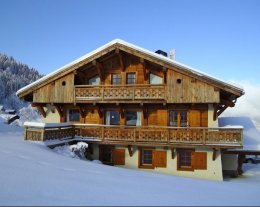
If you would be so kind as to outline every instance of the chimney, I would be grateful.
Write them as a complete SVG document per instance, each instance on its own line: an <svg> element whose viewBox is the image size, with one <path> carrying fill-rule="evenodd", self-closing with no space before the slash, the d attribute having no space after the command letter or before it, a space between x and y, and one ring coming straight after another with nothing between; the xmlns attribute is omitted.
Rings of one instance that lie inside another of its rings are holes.
<svg viewBox="0 0 260 207"><path fill-rule="evenodd" d="M169 55L164 51L160 50L156 50L158 51L155 51L155 53L162 55L166 57Z"/></svg>
<svg viewBox="0 0 260 207"><path fill-rule="evenodd" d="M172 60L175 60L176 58L176 53L175 49L171 49L173 50L170 50L169 54L169 58Z"/></svg>

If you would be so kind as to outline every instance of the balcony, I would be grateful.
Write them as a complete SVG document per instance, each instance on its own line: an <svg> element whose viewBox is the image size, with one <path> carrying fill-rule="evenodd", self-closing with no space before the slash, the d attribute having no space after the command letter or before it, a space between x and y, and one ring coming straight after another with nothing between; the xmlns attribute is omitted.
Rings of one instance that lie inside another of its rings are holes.
<svg viewBox="0 0 260 207"><path fill-rule="evenodd" d="M149 145L175 146L179 145L184 146L201 146L229 148L230 147L243 147L243 128L201 128L203 127L195 128L160 127L145 127L117 126L96 125L74 124L77 135L82 137L95 138L99 139L104 143L115 143L134 145L140 145L144 144Z"/></svg>
<svg viewBox="0 0 260 207"><path fill-rule="evenodd" d="M194 147L198 146L220 148L243 148L243 128L233 128L231 127L227 128L220 127L222 128L184 128L156 126L143 126L141 127L125 126L91 125L87 124L52 123L39 125L38 123L29 122L25 124L25 140L41 141L54 140L65 140L69 139L71 140L79 138L86 141L103 143L104 144L138 145L147 145L152 146L156 145L161 146L181 146Z"/></svg>
<svg viewBox="0 0 260 207"><path fill-rule="evenodd" d="M115 101L120 101L138 102L150 100L157 101L166 101L166 84L154 85L140 85L134 84L136 85L94 85L96 86L90 85L75 85L75 102L81 102L96 101L103 102Z"/></svg>

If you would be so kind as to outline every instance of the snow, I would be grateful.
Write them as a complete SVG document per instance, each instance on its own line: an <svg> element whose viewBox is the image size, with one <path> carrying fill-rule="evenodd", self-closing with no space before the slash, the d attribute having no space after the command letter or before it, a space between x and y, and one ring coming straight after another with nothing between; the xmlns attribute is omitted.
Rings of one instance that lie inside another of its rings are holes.
<svg viewBox="0 0 260 207"><path fill-rule="evenodd" d="M25 91L30 88L39 84L60 73L64 71L70 67L88 58L89 58L99 52L105 50L109 47L115 44L121 44L141 52L164 61L175 66L177 66L185 70L187 70L199 76L206 77L211 79L222 84L228 85L228 86L241 90L243 94L245 92L244 91L242 87L237 84L224 81L220 79L188 66L176 61L169 58L156 53L132 44L120 39L115 39L110 42L77 59L66 65L49 74L34 82L24 87L17 91L16 95L17 95Z"/></svg>
<svg viewBox="0 0 260 207"><path fill-rule="evenodd" d="M133 170L103 165L98 161L92 162L73 158L70 156L63 154L64 150L60 150L61 154L54 150L48 149L43 142L32 142L23 140L23 128L15 126L10 126L3 123L4 120L0 116L0 164L1 168L0 173L0 205L74 205L108 205L112 206L125 205L226 205L260 205L259 195L260 185L260 165L248 164L244 166L244 175L236 179L226 178L224 182L203 180L179 177L137 170Z"/></svg>
<svg viewBox="0 0 260 207"><path fill-rule="evenodd" d="M24 122L24 126L32 127L45 128L51 127L55 128L56 127L62 127L73 126L73 124L71 123L47 123L31 122Z"/></svg>

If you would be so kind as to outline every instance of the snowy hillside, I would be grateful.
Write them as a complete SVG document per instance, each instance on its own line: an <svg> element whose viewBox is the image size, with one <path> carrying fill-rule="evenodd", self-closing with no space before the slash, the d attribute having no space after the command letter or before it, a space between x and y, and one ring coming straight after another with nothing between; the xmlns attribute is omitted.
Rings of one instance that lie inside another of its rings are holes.
<svg viewBox="0 0 260 207"><path fill-rule="evenodd" d="M224 182L193 179L140 171L108 166L64 156L46 147L43 143L35 142L23 141L23 132L22 128L15 126L9 126L2 123L3 119L0 119L0 164L1 168L0 173L0 205L260 205L260 200L258 196L260 188L260 165L246 165L246 170L244 176L234 179L228 179Z"/></svg>

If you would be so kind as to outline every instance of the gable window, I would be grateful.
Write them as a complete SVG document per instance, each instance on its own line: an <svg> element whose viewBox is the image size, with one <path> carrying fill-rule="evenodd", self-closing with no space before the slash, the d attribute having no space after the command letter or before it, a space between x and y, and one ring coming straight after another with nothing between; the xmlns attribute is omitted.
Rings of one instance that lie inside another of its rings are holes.
<svg viewBox="0 0 260 207"><path fill-rule="evenodd" d="M136 76L135 73L127 73L126 76L126 84L135 84L136 80Z"/></svg>
<svg viewBox="0 0 260 207"><path fill-rule="evenodd" d="M120 125L120 112L118 111L106 111L106 115L105 124L108 125Z"/></svg>
<svg viewBox="0 0 260 207"><path fill-rule="evenodd" d="M152 84L163 84L163 78L152 73L150 73L149 76L149 83Z"/></svg>
<svg viewBox="0 0 260 207"><path fill-rule="evenodd" d="M95 76L91 78L90 78L88 82L89 85L99 85L100 83L100 77L99 76Z"/></svg>
<svg viewBox="0 0 260 207"><path fill-rule="evenodd" d="M178 149L177 162L177 166L178 164L177 169L180 170L193 170L192 165L192 152L194 152L194 150L192 149Z"/></svg>
<svg viewBox="0 0 260 207"><path fill-rule="evenodd" d="M111 77L111 84L114 85L120 85L121 83L121 74L112 74Z"/></svg>
<svg viewBox="0 0 260 207"><path fill-rule="evenodd" d="M169 116L169 125L175 127L187 127L188 125L188 112L186 111L170 111Z"/></svg>
<svg viewBox="0 0 260 207"><path fill-rule="evenodd" d="M133 111L127 111L126 114L126 125L135 126L141 126L141 112Z"/></svg>
<svg viewBox="0 0 260 207"><path fill-rule="evenodd" d="M68 122L79 122L80 120L80 113L78 109L70 109L68 110L67 111L66 121Z"/></svg>

